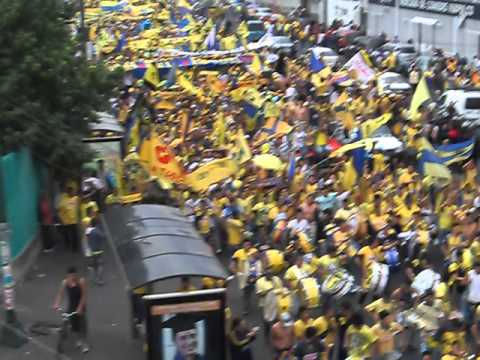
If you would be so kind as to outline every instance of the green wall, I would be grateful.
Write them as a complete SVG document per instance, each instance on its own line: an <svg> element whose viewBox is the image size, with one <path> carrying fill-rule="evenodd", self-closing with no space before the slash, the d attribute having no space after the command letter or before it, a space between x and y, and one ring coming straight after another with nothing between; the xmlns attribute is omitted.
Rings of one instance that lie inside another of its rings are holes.
<svg viewBox="0 0 480 360"><path fill-rule="evenodd" d="M0 165L1 169L0 174L4 178L0 182L0 198L4 209L6 220L10 227L11 233L11 252L13 258L17 257L28 245L36 236L39 230L38 211L38 201L41 188L42 169L33 159L28 149L23 149L17 152L7 154L0 158Z"/></svg>

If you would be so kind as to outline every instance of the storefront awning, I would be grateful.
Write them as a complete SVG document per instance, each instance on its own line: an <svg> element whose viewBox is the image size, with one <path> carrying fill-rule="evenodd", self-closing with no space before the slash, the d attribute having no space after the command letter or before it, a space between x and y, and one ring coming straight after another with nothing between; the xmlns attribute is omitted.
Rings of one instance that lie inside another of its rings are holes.
<svg viewBox="0 0 480 360"><path fill-rule="evenodd" d="M125 206L112 206L106 211L105 219L117 253L124 268L127 279L131 288L137 288L153 282L174 277L191 276L210 277L220 279L225 279L227 274L224 268L210 248L188 220L177 208L159 205L145 205Z"/></svg>
<svg viewBox="0 0 480 360"><path fill-rule="evenodd" d="M411 23L418 24L426 25L429 26L433 26L437 24L438 24L439 21L437 19L424 17L417 16L411 19Z"/></svg>

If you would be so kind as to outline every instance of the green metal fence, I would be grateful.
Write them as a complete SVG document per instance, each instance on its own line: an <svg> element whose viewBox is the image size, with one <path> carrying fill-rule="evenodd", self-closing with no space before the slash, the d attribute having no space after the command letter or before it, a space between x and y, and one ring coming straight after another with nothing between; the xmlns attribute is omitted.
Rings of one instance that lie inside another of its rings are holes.
<svg viewBox="0 0 480 360"><path fill-rule="evenodd" d="M40 165L34 161L28 149L23 149L17 152L7 154L0 158L0 175L2 178L0 181L0 201L2 205L6 220L10 227L11 233L11 250L12 258L15 259L27 247L37 234L39 229L38 212L38 201L40 193L42 175L43 171Z"/></svg>

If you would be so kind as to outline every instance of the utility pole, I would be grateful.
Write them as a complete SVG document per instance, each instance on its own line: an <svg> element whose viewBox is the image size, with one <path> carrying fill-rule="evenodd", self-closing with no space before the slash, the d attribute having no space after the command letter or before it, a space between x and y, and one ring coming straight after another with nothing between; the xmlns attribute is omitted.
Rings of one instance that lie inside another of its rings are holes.
<svg viewBox="0 0 480 360"><path fill-rule="evenodd" d="M3 222L0 225L0 255L3 277L3 295L5 315L5 319L0 328L0 344L10 347L17 348L25 344L28 340L16 316L14 308L14 287L15 285L10 264L10 231L7 223Z"/></svg>

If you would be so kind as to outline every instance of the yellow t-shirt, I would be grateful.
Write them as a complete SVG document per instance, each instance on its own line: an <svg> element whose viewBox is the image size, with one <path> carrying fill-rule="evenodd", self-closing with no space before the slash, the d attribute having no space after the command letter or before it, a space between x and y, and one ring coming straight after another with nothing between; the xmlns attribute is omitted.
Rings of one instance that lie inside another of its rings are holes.
<svg viewBox="0 0 480 360"><path fill-rule="evenodd" d="M61 199L59 205L59 216L63 224L66 225L78 224L79 220L78 208L79 200L78 196L71 196L64 194Z"/></svg>
<svg viewBox="0 0 480 360"><path fill-rule="evenodd" d="M284 279L290 282L292 286L292 288L297 288L298 282L300 280L310 276L312 272L312 268L309 264L304 263L300 269L297 265L295 265L291 266L286 272L284 276Z"/></svg>
<svg viewBox="0 0 480 360"><path fill-rule="evenodd" d="M366 275L366 271L370 263L375 260L376 256L375 252L373 250L370 246L364 246L359 250L358 255L362 257L362 265L364 272Z"/></svg>
<svg viewBox="0 0 480 360"><path fill-rule="evenodd" d="M248 258L257 252L258 251L254 248L250 248L247 252L247 250L243 248L234 252L232 259L239 261L237 262L242 262L247 261Z"/></svg>
<svg viewBox="0 0 480 360"><path fill-rule="evenodd" d="M449 230L452 228L454 217L454 215L453 215L457 208L457 206L453 205L449 205L451 206L446 206L440 209L439 220L439 228L442 230Z"/></svg>
<svg viewBox="0 0 480 360"><path fill-rule="evenodd" d="M98 207L96 202L94 201L88 201L90 202L80 204L80 216L83 218L87 216L87 209L92 208L95 214L96 213L98 212Z"/></svg>
<svg viewBox="0 0 480 360"><path fill-rule="evenodd" d="M350 339L350 343L348 344L350 359L353 360L363 360L371 356L372 352L372 346L377 339L377 337L373 331L369 326L365 325L362 326L358 329L352 325L347 328L347 335Z"/></svg>
<svg viewBox="0 0 480 360"><path fill-rule="evenodd" d="M449 251L451 251L457 248L461 245L462 241L461 237L459 235L455 235L451 234L448 238L447 242Z"/></svg>
<svg viewBox="0 0 480 360"><path fill-rule="evenodd" d="M242 235L243 223L241 220L235 219L228 219L227 222L228 244L232 246L238 246L242 241Z"/></svg>

